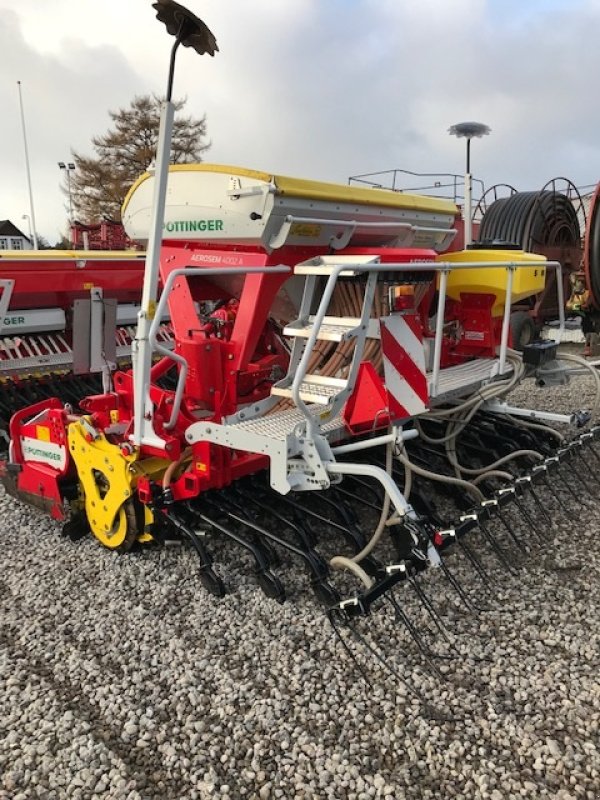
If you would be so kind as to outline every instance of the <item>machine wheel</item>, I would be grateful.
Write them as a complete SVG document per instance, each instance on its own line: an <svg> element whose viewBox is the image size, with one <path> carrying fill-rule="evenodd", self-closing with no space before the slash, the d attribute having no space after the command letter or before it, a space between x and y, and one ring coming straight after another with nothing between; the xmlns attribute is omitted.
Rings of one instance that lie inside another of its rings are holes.
<svg viewBox="0 0 600 800"><path fill-rule="evenodd" d="M90 526L93 534L101 543L101 544L109 549L115 550L120 553L126 553L131 549L141 531L143 531L143 526L140 526L140 516L134 499L130 498L120 507L116 514L111 531L102 531L93 525Z"/></svg>
<svg viewBox="0 0 600 800"><path fill-rule="evenodd" d="M518 311L511 314L510 323L513 346L515 350L522 351L526 345L530 344L535 339L536 331L534 321L528 313L523 311Z"/></svg>

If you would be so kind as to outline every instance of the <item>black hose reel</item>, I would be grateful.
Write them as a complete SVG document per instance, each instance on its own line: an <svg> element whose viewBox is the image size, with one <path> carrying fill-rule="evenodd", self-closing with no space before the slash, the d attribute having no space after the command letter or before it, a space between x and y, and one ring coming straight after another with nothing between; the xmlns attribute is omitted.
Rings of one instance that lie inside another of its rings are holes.
<svg viewBox="0 0 600 800"><path fill-rule="evenodd" d="M505 249L516 248L545 256L550 260L560 261L563 268L563 284L564 296L568 298L570 273L580 268L582 254L581 233L585 226L585 214L582 199L576 187L567 179L555 178L538 191L512 192L508 197L499 197L486 207L480 224L477 246ZM545 288L540 294L527 299L515 307L511 321L515 346L519 349L534 338L536 331L547 320L556 318L558 313L555 271L548 270ZM599 258L596 283L600 301L600 260ZM600 222L597 249L600 256Z"/></svg>

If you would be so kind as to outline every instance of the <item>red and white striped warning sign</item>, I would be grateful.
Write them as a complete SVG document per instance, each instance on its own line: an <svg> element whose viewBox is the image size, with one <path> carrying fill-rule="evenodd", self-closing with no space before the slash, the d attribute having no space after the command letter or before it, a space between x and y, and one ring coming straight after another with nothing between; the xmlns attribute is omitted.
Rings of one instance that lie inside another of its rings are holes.
<svg viewBox="0 0 600 800"><path fill-rule="evenodd" d="M400 420L425 412L429 400L424 351L420 321L414 313L403 314L399 313L380 319L380 332L383 357L385 381L388 397L390 414L393 420Z"/></svg>

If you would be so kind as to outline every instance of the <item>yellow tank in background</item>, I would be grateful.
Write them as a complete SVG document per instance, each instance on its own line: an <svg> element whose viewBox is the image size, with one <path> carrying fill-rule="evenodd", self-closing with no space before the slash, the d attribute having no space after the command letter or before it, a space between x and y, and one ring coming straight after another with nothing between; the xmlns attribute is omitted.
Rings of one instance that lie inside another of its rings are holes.
<svg viewBox="0 0 600 800"><path fill-rule="evenodd" d="M543 291L546 279L546 258L541 255L521 250L491 249L473 249L448 253L438 256L437 260L442 262L471 264L481 262L501 262L505 265L535 262L536 266L518 268L514 271L511 298L512 304ZM492 317L502 316L504 312L508 275L508 266L500 266L496 269L454 269L448 274L447 293L450 298L460 302L462 293L483 294L493 294L496 299L492 308Z"/></svg>

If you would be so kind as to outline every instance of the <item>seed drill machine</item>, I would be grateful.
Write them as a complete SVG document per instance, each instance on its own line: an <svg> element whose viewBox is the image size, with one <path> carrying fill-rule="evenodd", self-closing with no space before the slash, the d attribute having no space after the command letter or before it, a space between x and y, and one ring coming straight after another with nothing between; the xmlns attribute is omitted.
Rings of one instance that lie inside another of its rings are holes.
<svg viewBox="0 0 600 800"><path fill-rule="evenodd" d="M511 520L515 511L538 537L547 513L541 496L552 474L580 476L595 454L596 427L566 439L555 425L586 426L590 416L583 411L565 415L519 408L507 396L524 378L561 373L554 342L533 342L520 354L511 349L510 304L542 290L548 269L558 271L556 286L562 287L561 264L518 250L471 249L444 255L452 239L457 210L453 202L418 195L297 179L236 167L203 164L170 166L163 136L155 171L138 179L124 203L123 220L128 237L148 245L143 291L133 343L133 368L105 370L103 390L66 403L60 391L14 413L9 424L10 445L2 482L9 493L48 512L73 539L90 534L106 547L120 552L172 541L186 542L198 555L198 579L213 596L226 593L226 574L219 559L237 549L264 593L280 603L286 598L284 571L299 568L338 632L388 600L420 648L421 638L394 597L397 584L409 583L431 614L435 614L418 581L428 567L440 568L467 605L470 598L446 564L445 549L459 547L484 583L489 577L473 543L486 542L497 560L513 571L508 547L527 548ZM167 98L162 126L168 130L172 106ZM171 320L168 341L161 333L166 318ZM185 24L180 24L177 42L185 41Z"/></svg>

